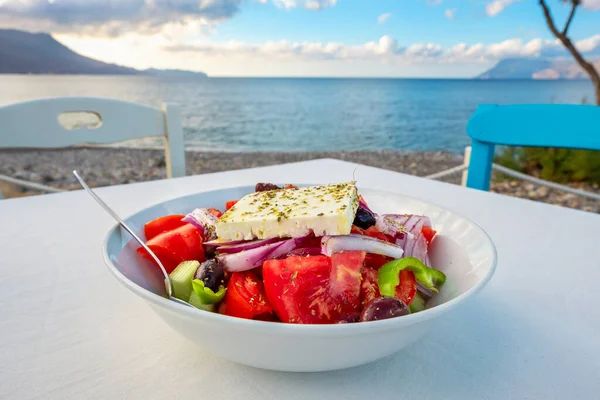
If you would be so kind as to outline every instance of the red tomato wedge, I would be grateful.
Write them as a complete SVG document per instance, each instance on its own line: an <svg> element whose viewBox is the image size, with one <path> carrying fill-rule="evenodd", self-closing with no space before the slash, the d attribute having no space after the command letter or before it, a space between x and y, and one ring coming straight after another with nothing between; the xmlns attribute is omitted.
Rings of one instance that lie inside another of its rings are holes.
<svg viewBox="0 0 600 400"><path fill-rule="evenodd" d="M347 251L334 254L331 258L325 256L291 257L281 260L268 260L263 265L263 276L266 294L278 317L282 322L313 324L337 322L360 311L360 295L361 269L364 264L366 253L361 251Z"/></svg>
<svg viewBox="0 0 600 400"><path fill-rule="evenodd" d="M182 215L177 214L173 215L170 215L158 218L145 224L144 227L144 233L146 240L150 240L160 234L164 232L172 230L187 224L188 223L181 220L186 216Z"/></svg>
<svg viewBox="0 0 600 400"><path fill-rule="evenodd" d="M400 283L396 286L395 291L395 297L403 301L405 304L410 305L414 299L416 295L417 291L417 282L414 273L411 271L406 270L402 270L399 275Z"/></svg>
<svg viewBox="0 0 600 400"><path fill-rule="evenodd" d="M215 208L210 208L208 211L212 214L218 218L219 218L224 214L221 211Z"/></svg>
<svg viewBox="0 0 600 400"><path fill-rule="evenodd" d="M251 271L237 272L232 274L228 283L225 298L219 309L220 313L231 316L248 319L273 320L270 316L273 310L267 299L263 284L255 273Z"/></svg>
<svg viewBox="0 0 600 400"><path fill-rule="evenodd" d="M378 239L382 241L386 241L391 243L395 243L395 239L391 236L387 235L380 231L374 226L372 226L367 229L364 232L365 235Z"/></svg>
<svg viewBox="0 0 600 400"><path fill-rule="evenodd" d="M159 234L146 242L147 246L155 253L169 274L180 262L195 260L203 262L205 258L200 231L190 224L187 224L169 231ZM153 262L152 257L141 247L136 250L141 256Z"/></svg>
<svg viewBox="0 0 600 400"><path fill-rule="evenodd" d="M372 300L377 297L381 296L379 290L377 279L377 270L389 260L382 256L381 255L383 263L373 268L369 263L369 256L377 256L375 255L367 254L366 266L362 271L361 294L361 305L363 308ZM412 271L404 270L400 272L399 277L400 283L396 286L394 296L409 305L415 298L417 291L417 282L414 274Z"/></svg>
<svg viewBox="0 0 600 400"><path fill-rule="evenodd" d="M363 203L368 209L368 205L365 200L363 196L361 195L359 195L359 202Z"/></svg>
<svg viewBox="0 0 600 400"><path fill-rule="evenodd" d="M365 231L361 228L355 225L352 225L351 230L351 234L354 234L365 235Z"/></svg>
<svg viewBox="0 0 600 400"><path fill-rule="evenodd" d="M239 200L230 200L232 201L227 201L226 204L226 210L228 210L234 206L237 202Z"/></svg>
<svg viewBox="0 0 600 400"><path fill-rule="evenodd" d="M377 270L382 266L393 259L392 258L377 254L368 253L365 260L365 265L370 268Z"/></svg>
<svg viewBox="0 0 600 400"><path fill-rule="evenodd" d="M165 268L166 272L170 273L183 261L181 257L175 254L167 249L160 247L154 246L150 246L150 248L155 254L159 259ZM154 260L142 247L137 249L137 253L146 259L152 262L158 269L158 266Z"/></svg>
<svg viewBox="0 0 600 400"><path fill-rule="evenodd" d="M361 309L365 307L369 302L376 298L381 296L379 290L377 282L377 272L374 268L363 268L362 275L362 279L360 291Z"/></svg>
<svg viewBox="0 0 600 400"><path fill-rule="evenodd" d="M431 228L425 227L422 228L422 233L426 240L428 245L430 245L430 244L437 232L437 231Z"/></svg>
<svg viewBox="0 0 600 400"><path fill-rule="evenodd" d="M384 234L375 228L376 227L371 227L366 230L356 226L357 225L352 225L351 234L356 234L370 236L376 238L380 240L387 241L394 243L394 239L390 236ZM366 266L371 268L378 269L387 262L392 260L392 258L381 255L369 253L366 255L365 264Z"/></svg>
<svg viewBox="0 0 600 400"><path fill-rule="evenodd" d="M336 253L331 256L331 271L329 285L329 294L335 299L341 301L343 310L339 309L340 312L349 314L360 310L360 294L361 272L364 266L366 256L366 252L362 251L345 251Z"/></svg>

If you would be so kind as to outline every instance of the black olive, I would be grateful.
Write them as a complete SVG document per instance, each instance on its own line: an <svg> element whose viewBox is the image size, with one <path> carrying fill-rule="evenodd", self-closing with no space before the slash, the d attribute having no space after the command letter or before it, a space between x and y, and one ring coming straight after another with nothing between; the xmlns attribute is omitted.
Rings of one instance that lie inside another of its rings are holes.
<svg viewBox="0 0 600 400"><path fill-rule="evenodd" d="M391 318L398 317L410 314L409 308L403 301L393 297L378 297L371 301L362 311L360 319L361 322L368 321L373 321Z"/></svg>
<svg viewBox="0 0 600 400"><path fill-rule="evenodd" d="M357 210L353 224L362 229L367 229L372 226L376 224L376 220L374 214L370 211L364 208L360 207Z"/></svg>
<svg viewBox="0 0 600 400"><path fill-rule="evenodd" d="M209 288L215 292L217 292L220 286L224 284L224 269L218 261L214 259L209 259L202 263L198 268L195 274L194 279L199 279L203 281L205 286Z"/></svg>
<svg viewBox="0 0 600 400"><path fill-rule="evenodd" d="M257 183L255 187L255 192L260 192L265 191L276 190L281 189L281 188L274 184L268 183Z"/></svg>
<svg viewBox="0 0 600 400"><path fill-rule="evenodd" d="M337 323L355 323L360 321L360 314L352 314L348 315Z"/></svg>

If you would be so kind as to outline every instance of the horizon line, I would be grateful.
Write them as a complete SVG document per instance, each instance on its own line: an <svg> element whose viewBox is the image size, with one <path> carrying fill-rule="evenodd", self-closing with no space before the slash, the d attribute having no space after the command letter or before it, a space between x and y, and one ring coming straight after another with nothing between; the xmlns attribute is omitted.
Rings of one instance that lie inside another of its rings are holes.
<svg viewBox="0 0 600 400"><path fill-rule="evenodd" d="M569 79L547 79L525 78L494 78L464 77L412 77L390 76L284 76L270 76L250 75L244 76L230 75L232 76L225 75L213 76L207 75L202 77L180 76L160 76L140 74L88 74L68 73L62 74L58 73L0 73L0 76L65 76L98 77L134 77L170 79L180 79L180 78L201 80L208 79L304 79L387 79L391 80L395 79L400 80L459 80L482 81L577 81L589 81L585 78Z"/></svg>

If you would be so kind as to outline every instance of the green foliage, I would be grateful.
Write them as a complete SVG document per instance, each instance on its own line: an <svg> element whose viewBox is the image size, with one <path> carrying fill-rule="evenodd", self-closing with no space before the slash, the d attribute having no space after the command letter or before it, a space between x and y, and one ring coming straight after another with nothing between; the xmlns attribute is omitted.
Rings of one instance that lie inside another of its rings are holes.
<svg viewBox="0 0 600 400"><path fill-rule="evenodd" d="M558 182L571 182L576 181L595 182L600 183L600 151L595 151L549 148L542 148L512 147L510 148L502 148L496 158L496 162L502 165L546 180Z"/></svg>

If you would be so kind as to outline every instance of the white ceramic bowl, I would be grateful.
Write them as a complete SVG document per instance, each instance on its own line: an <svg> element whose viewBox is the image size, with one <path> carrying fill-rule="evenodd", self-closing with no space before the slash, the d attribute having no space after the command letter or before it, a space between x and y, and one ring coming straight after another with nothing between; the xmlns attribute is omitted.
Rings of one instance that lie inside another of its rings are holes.
<svg viewBox="0 0 600 400"><path fill-rule="evenodd" d="M134 253L137 246L126 232L117 225L110 231L103 245L103 251L107 265L117 280L134 293L146 300L153 310L176 331L205 350L235 362L260 368L283 371L323 371L341 369L365 364L392 354L412 343L433 329L436 320L475 295L487 283L494 273L497 257L493 242L483 230L470 220L446 209L417 199L398 194L366 189L359 189L371 208L380 213L416 213L429 215L438 233L431 246L430 256L433 266L447 274L447 280L439 294L430 301L425 311L397 318L365 323L327 325L300 325L246 320L198 310L178 304L163 297L164 289L162 275L153 267ZM157 217L175 213L184 214L197 207L222 207L226 201L240 198L254 190L249 186L194 194L164 202L145 209L127 218L127 222L141 235L143 224Z"/></svg>

